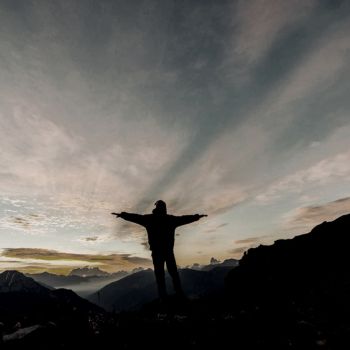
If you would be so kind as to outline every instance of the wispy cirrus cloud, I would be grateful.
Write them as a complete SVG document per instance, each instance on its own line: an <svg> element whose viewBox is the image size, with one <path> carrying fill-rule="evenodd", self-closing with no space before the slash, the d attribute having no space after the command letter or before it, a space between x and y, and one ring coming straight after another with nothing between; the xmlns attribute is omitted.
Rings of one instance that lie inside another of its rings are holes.
<svg viewBox="0 0 350 350"><path fill-rule="evenodd" d="M349 214L350 212L350 197L345 197L329 202L323 204L298 208L286 214L284 218L285 222L286 229L293 230L299 230L300 233L304 233L311 229L318 224L324 221L331 221L342 215Z"/></svg>
<svg viewBox="0 0 350 350"><path fill-rule="evenodd" d="M276 183L271 185L265 192L258 195L257 200L263 203L266 203L279 198L287 193L297 193L302 194L305 190L306 187L323 186L335 181L350 181L350 152L344 152L320 161L306 169L303 169L285 177Z"/></svg>
<svg viewBox="0 0 350 350"><path fill-rule="evenodd" d="M258 1L243 1L238 1L231 7L233 23L232 24L237 30L233 32L228 48L226 66L231 67L231 77L234 79L240 78L238 82L243 83L251 79L252 70L267 53L280 34L290 26L300 23L301 20L308 18L317 5L317 1L291 1L285 2L280 0Z"/></svg>
<svg viewBox="0 0 350 350"><path fill-rule="evenodd" d="M235 244L242 244L257 243L261 242L269 236L260 236L256 237L250 237L245 239L237 240L236 239Z"/></svg>
<svg viewBox="0 0 350 350"><path fill-rule="evenodd" d="M216 232L222 228L230 224L228 223L222 223L220 224L216 224L216 225L205 230L206 233L211 233Z"/></svg>
<svg viewBox="0 0 350 350"><path fill-rule="evenodd" d="M94 242L98 240L98 236L92 236L88 237L83 237L82 239L85 241L90 242Z"/></svg>

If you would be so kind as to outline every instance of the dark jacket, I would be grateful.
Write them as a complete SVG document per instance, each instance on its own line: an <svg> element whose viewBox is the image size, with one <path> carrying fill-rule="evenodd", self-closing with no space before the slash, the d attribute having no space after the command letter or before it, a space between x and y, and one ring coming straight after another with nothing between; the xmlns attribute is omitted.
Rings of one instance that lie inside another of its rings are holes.
<svg viewBox="0 0 350 350"><path fill-rule="evenodd" d="M145 215L122 212L120 217L128 221L136 223L145 227L147 231L149 244L152 251L167 251L172 250L174 246L175 234L175 229L179 226L191 223L200 219L200 215L197 214L193 215L189 215L177 216L165 214L145 214Z"/></svg>

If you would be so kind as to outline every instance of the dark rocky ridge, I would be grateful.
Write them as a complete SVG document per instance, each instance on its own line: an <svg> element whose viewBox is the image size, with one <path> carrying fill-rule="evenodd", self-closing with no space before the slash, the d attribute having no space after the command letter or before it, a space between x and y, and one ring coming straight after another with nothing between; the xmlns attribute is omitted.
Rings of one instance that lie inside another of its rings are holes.
<svg viewBox="0 0 350 350"><path fill-rule="evenodd" d="M331 222L324 222L313 229L310 233L298 236L288 240L279 240L270 246L261 246L249 250L242 258L238 267L230 272L226 279L228 307L233 314L243 313L251 329L250 333L254 339L264 339L265 342L278 344L282 347L289 345L296 348L350 348L350 261L349 257L350 229L350 215L345 215Z"/></svg>

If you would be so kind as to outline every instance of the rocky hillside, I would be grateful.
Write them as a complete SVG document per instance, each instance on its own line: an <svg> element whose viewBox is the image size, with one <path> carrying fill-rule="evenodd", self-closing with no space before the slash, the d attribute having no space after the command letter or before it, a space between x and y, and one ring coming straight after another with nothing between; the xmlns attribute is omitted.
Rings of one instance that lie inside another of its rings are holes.
<svg viewBox="0 0 350 350"><path fill-rule="evenodd" d="M6 271L0 274L0 346L3 339L5 345L9 345L11 349L16 347L16 343L22 341L22 338L26 338L25 344L31 345L36 344L40 344L40 348L51 348L55 341L59 348L59 342L82 342L81 336L86 340L96 332L100 326L100 320L104 320L105 312L97 306L78 296L72 291L64 289L51 290L43 286L32 279L16 271Z"/></svg>

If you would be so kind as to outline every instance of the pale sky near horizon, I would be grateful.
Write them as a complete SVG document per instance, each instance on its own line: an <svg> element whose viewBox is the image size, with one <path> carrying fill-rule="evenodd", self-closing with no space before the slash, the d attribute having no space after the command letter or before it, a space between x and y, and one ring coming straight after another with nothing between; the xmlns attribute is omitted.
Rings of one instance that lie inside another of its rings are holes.
<svg viewBox="0 0 350 350"><path fill-rule="evenodd" d="M69 1L1 0L0 5L0 204L0 270L14 268L24 271L41 271L66 272L73 267L90 265L111 271L149 265L150 253L145 245L146 233L142 228L111 217L110 211L151 212L155 200L162 199L167 202L169 212L175 215L205 213L209 216L196 223L178 229L175 249L179 266L208 262L212 256L218 259L238 258L250 247L307 232L318 223L350 212L350 2L325 0L147 1Z"/></svg>

